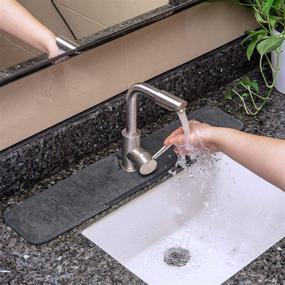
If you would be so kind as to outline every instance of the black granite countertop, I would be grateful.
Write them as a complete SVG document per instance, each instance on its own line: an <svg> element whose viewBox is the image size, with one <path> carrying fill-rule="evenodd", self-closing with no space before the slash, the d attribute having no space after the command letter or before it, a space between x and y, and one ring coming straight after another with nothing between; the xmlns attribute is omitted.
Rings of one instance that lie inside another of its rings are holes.
<svg viewBox="0 0 285 285"><path fill-rule="evenodd" d="M145 284L142 281L117 262L98 247L81 235L82 230L113 210L126 203L143 192L141 191L108 210L77 227L71 231L44 245L40 246L30 245L4 224L3 218L0 223L0 284L106 284ZM223 89L230 88L231 84L223 88L191 102L190 107L192 111L206 105L216 106L242 120L245 125L245 131L252 133L281 138L285 138L285 97L275 91L271 100L264 110L257 117L250 117L245 114L241 105L236 101L227 101L222 97ZM225 283L229 285L236 284L240 285L261 284L284 284L285 278L285 238L278 243ZM97 153L81 161L76 165L58 173L24 192L1 200L0 205L1 212L7 207L15 204L33 195L75 173L86 166L118 150L120 143L113 143ZM171 113L143 130L144 135L163 127L176 118Z"/></svg>

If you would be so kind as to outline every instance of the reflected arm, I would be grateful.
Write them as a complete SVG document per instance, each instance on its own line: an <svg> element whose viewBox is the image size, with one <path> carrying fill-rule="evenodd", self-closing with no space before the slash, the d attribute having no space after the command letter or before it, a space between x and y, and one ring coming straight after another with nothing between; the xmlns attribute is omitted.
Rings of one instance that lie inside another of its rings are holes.
<svg viewBox="0 0 285 285"><path fill-rule="evenodd" d="M14 36L38 49L44 52L49 54L49 57L53 57L58 54L59 50L56 44L56 36L46 27L37 20L33 15L15 0L0 0L0 29Z"/></svg>

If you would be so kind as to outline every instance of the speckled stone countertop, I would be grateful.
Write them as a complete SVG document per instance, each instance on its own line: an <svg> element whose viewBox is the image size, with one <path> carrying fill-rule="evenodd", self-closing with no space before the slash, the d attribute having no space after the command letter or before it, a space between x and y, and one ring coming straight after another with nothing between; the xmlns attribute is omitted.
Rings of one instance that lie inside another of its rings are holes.
<svg viewBox="0 0 285 285"><path fill-rule="evenodd" d="M80 234L82 230L100 218L144 192L141 191L113 207L53 241L41 246L34 246L27 243L1 221L0 226L0 284L82 284L146 284L95 245ZM229 85L204 97L199 98L189 104L192 111L206 105L216 106L242 120L245 125L245 131L252 133L266 135L285 139L285 96L275 92L271 100L262 113L255 117L246 116L238 101L225 101L222 94L223 88L230 88ZM240 285L263 284L284 284L285 278L285 238L278 243L234 276L224 284L231 285L236 284ZM7 207L15 204L73 174L93 162L115 152L119 147L119 143L114 143L82 161L76 165L45 180L30 189L12 197L2 199L0 206L1 212ZM175 119L174 115L169 114L143 130L143 134L147 134L159 129Z"/></svg>

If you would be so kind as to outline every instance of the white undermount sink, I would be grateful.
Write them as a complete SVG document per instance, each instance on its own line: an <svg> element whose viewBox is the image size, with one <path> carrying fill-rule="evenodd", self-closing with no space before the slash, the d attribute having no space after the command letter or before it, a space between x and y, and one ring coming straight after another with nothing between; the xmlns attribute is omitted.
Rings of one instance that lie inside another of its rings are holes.
<svg viewBox="0 0 285 285"><path fill-rule="evenodd" d="M182 284L209 285L221 284L285 236L285 193L265 181L224 155L218 154L212 170L205 174L198 170L199 164L191 166L190 171L194 177L185 171L155 187L151 190L98 221L83 231L84 235L148 284L163 285L178 285ZM163 260L165 251L172 247L181 247L189 250L191 257L190 261L184 266L178 267L167 265Z"/></svg>

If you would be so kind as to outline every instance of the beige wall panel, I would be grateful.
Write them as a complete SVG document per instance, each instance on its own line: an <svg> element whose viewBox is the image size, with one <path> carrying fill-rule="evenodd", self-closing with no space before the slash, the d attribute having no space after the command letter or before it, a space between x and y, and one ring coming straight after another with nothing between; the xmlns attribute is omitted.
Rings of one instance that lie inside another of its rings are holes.
<svg viewBox="0 0 285 285"><path fill-rule="evenodd" d="M65 6L102 24L107 26L111 26L141 14L145 12L159 7L168 2L167 0L103 0L84 0L80 1L76 0L56 0L56 2Z"/></svg>
<svg viewBox="0 0 285 285"><path fill-rule="evenodd" d="M159 22L155 25L147 27L134 33L129 35L127 47L128 61L128 67L131 72L131 79L130 83L137 80L146 80L157 75L163 70L168 70L189 60L197 57L220 46L224 43L228 42L242 35L250 27L256 26L256 22L251 16L250 10L227 1L221 1L214 4L209 3L205 3L188 10L182 17L172 17L168 29L164 22Z"/></svg>
<svg viewBox="0 0 285 285"><path fill-rule="evenodd" d="M169 2L169 0L147 0L143 1L137 0L129 0L131 13L133 16L134 17L144 13L162 6L168 4ZM122 0L120 1L125 1L123 0Z"/></svg>
<svg viewBox="0 0 285 285"><path fill-rule="evenodd" d="M104 0L105 1L97 0L84 0L80 1L74 0L57 0L56 2L73 10L83 15L95 20L103 25L110 26L121 22L127 19L132 17L131 15L129 18L129 5L128 1L124 1Z"/></svg>
<svg viewBox="0 0 285 285"><path fill-rule="evenodd" d="M71 34L53 6L50 0L18 0L21 4L29 10L39 21L45 25L56 34L64 36L70 39L74 39L73 38ZM77 1L80 2L82 1Z"/></svg>
<svg viewBox="0 0 285 285"><path fill-rule="evenodd" d="M78 39L85 37L98 32L106 28L107 27L97 22L66 7L59 4L57 6L60 11L65 18L72 30Z"/></svg>
<svg viewBox="0 0 285 285"><path fill-rule="evenodd" d="M31 58L35 56L33 53L19 45L19 44L9 40L4 33L0 32L0 70L4 69L17 64Z"/></svg>
<svg viewBox="0 0 285 285"><path fill-rule="evenodd" d="M234 39L242 34L243 30L257 26L248 10L238 6L219 2L215 4L204 4L183 12L121 38L80 55L74 58L21 79L13 83L0 88L0 150L51 126L67 118L99 103L125 90L133 83L143 81L177 66L221 45Z"/></svg>
<svg viewBox="0 0 285 285"><path fill-rule="evenodd" d="M3 31L0 31L0 35L5 38L9 41L13 43L15 45L27 51L36 56L42 54L42 52L28 44L29 43L24 42L21 40ZM18 61L17 63L19 63Z"/></svg>
<svg viewBox="0 0 285 285"><path fill-rule="evenodd" d="M126 69L125 62L124 51L122 47L122 41L118 41L98 48L92 52L92 58L88 52L62 64L59 64L21 79L14 84L10 84L1 88L0 93L0 149L20 139L45 128L61 121L63 117L67 118L89 107L94 105L94 102L104 101L109 95L109 90L127 89L127 84L124 79L124 74Z"/></svg>

